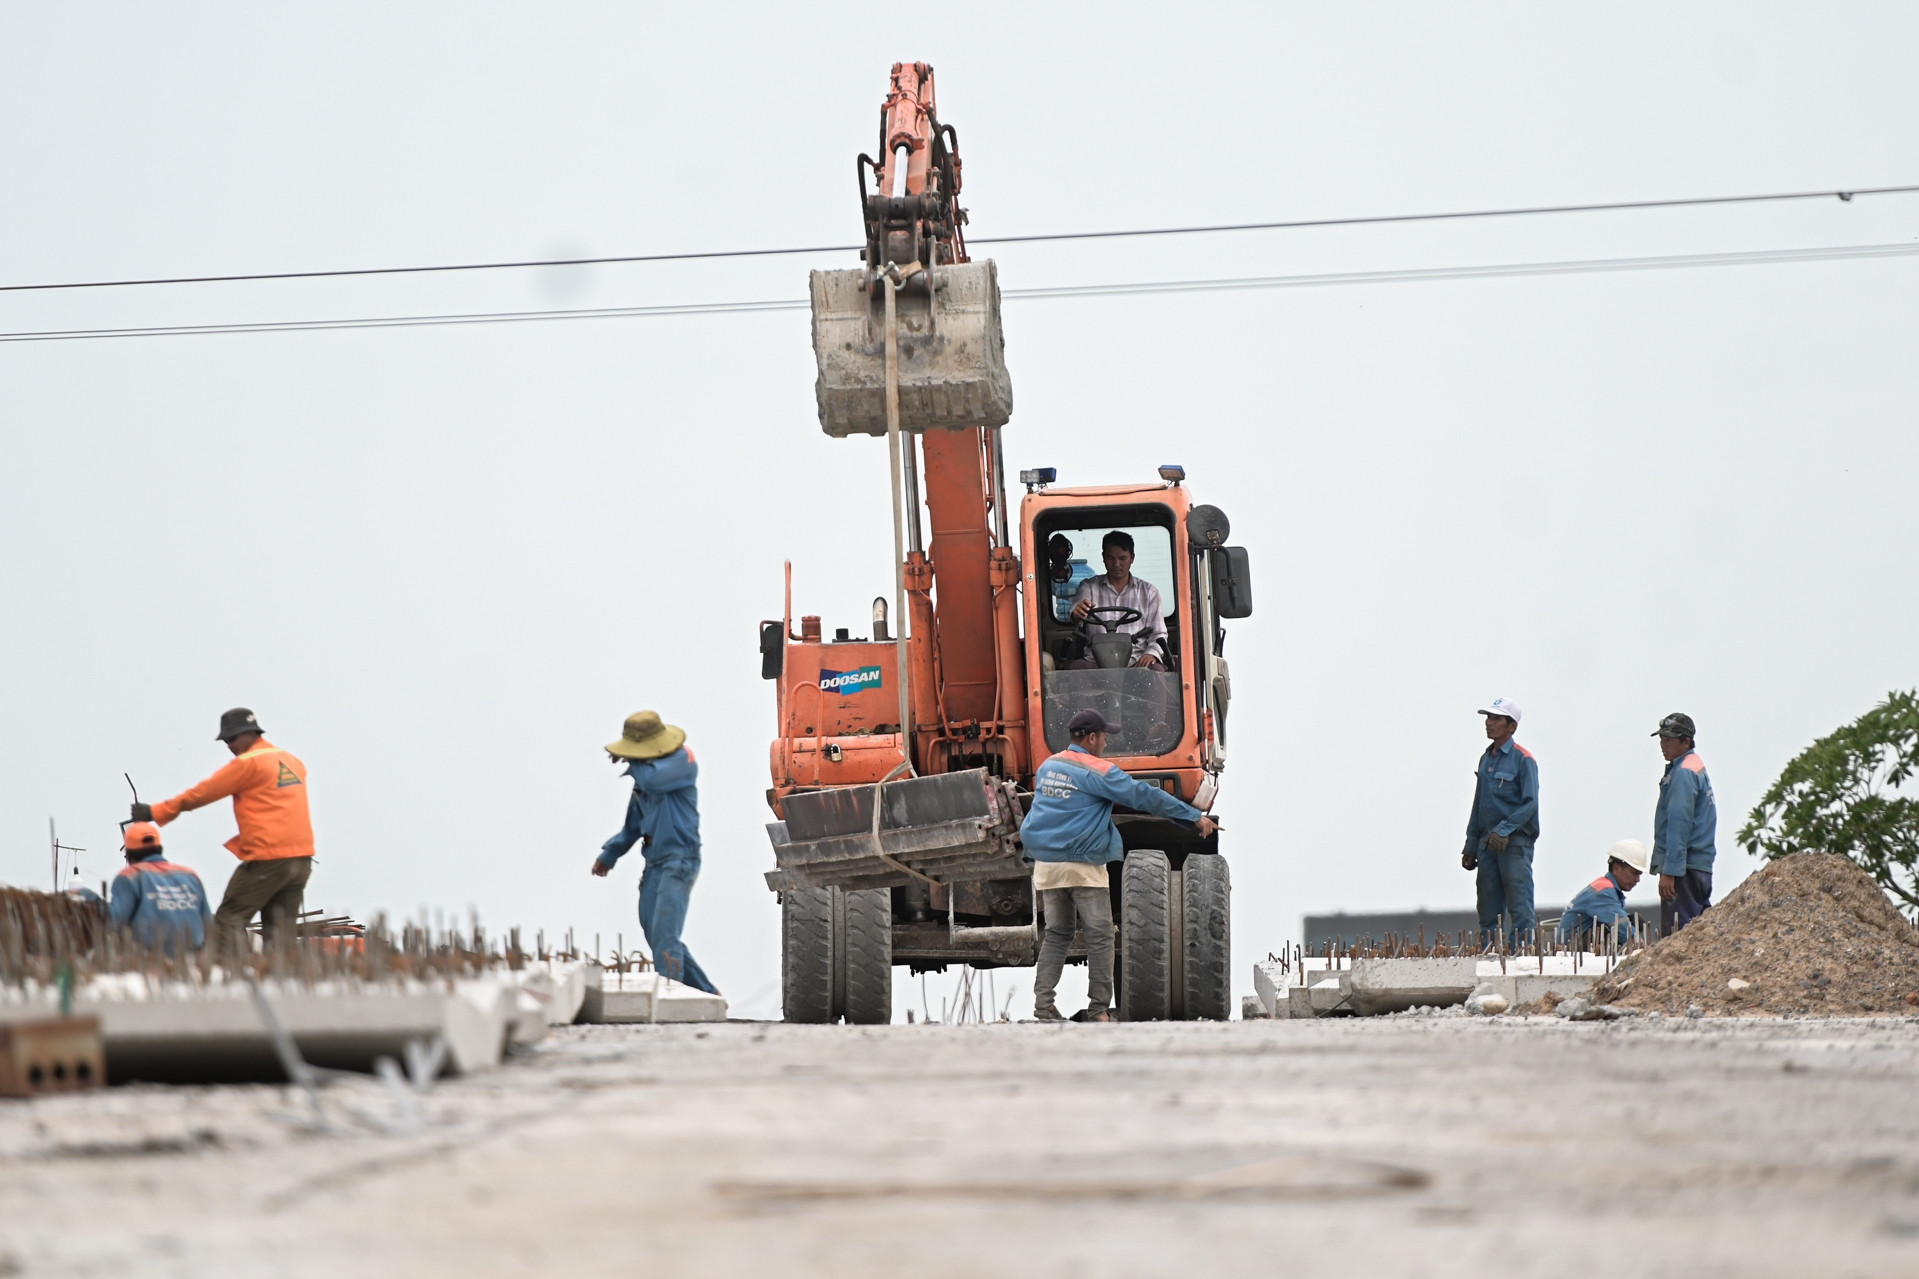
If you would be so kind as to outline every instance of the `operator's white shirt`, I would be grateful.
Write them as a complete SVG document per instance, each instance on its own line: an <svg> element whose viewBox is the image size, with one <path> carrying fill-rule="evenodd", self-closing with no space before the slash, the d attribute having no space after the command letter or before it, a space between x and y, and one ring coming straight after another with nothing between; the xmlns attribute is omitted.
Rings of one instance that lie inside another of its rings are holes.
<svg viewBox="0 0 1919 1279"><path fill-rule="evenodd" d="M1161 597L1155 586L1134 573L1123 591L1115 591L1104 573L1083 580L1075 594L1074 607L1082 600L1091 600L1094 607L1124 607L1138 610L1142 618L1135 626L1132 661L1136 662L1148 651L1163 663L1167 659L1163 640L1166 634L1161 611ZM1088 618L1080 627L1082 636L1104 634L1104 627Z"/></svg>

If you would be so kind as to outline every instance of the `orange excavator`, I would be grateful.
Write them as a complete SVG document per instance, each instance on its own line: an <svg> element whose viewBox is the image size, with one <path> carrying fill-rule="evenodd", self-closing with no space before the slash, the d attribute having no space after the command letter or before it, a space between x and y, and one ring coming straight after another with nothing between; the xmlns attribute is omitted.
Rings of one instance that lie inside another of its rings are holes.
<svg viewBox="0 0 1919 1279"><path fill-rule="evenodd" d="M938 119L931 66L898 63L881 112L880 156L857 158L865 241L861 268L811 273L819 419L828 436L885 435L889 441L896 575L892 600L875 599L869 636L793 614L790 563L782 618L761 623L762 676L776 682L778 729L770 750L773 869L765 878L782 903L784 1015L789 1022L890 1022L894 965L917 971L1033 965L1043 921L1018 836L1038 763L1067 745L1070 716L1091 707L1117 725L1106 754L1130 774L1210 810L1225 763L1230 683L1223 622L1251 615L1249 560L1218 507L1193 503L1181 466L1161 465L1150 481L1060 488L1054 467L1023 470L1015 543L1002 437L1012 412L995 264L967 257L957 133ZM1127 853L1112 883L1118 927L1117 1010L1124 1020L1223 1018L1230 1016L1230 877L1215 834L1121 808L1115 816ZM1132 544L1132 574L1157 588L1164 634L1136 609L1108 608L1076 621L1071 606L1109 539ZM1143 648L1160 660L1136 665Z"/></svg>

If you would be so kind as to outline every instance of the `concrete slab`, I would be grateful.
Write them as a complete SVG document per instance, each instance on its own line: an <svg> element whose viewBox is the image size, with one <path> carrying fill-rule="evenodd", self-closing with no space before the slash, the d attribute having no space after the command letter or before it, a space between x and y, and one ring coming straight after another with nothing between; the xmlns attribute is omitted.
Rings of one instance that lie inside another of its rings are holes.
<svg viewBox="0 0 1919 1279"><path fill-rule="evenodd" d="M1444 1007L1462 1004L1478 984L1476 959L1470 956L1440 958L1354 958L1350 975L1351 1007L1363 1016L1390 1013L1423 1006Z"/></svg>
<svg viewBox="0 0 1919 1279"><path fill-rule="evenodd" d="M448 983L400 982L381 984L326 982L307 985L270 981L261 985L273 1011L309 1064L338 1069L370 1071L380 1055L404 1059L407 1043L439 1037L447 1043L446 1070L463 1075L498 1066L518 992L516 983L496 977ZM285 1077L249 988L243 984L165 982L140 974L112 974L95 978L75 992L74 1011L99 1018L110 1081L216 1082L281 1079ZM53 991L12 991L0 1007L0 1021L46 1016L57 1001Z"/></svg>

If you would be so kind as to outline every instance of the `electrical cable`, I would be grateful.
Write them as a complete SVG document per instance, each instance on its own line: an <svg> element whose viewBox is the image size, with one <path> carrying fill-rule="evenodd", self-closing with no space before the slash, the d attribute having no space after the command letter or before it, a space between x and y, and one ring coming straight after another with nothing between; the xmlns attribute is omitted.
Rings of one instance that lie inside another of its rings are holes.
<svg viewBox="0 0 1919 1279"><path fill-rule="evenodd" d="M1375 271L1043 287L1005 290L1001 297L1010 301L1417 282L1847 260L1919 256L1919 242L1649 257L1555 261ZM541 321L752 313L803 310L811 304L806 298L580 309L468 313L190 325L0 332L0 342L16 342L439 326Z"/></svg>
<svg viewBox="0 0 1919 1279"><path fill-rule="evenodd" d="M968 238L969 245L1047 242L1387 224L1570 213L1618 211L1838 198L1848 202L1861 195L1919 193L1919 185L1522 207L1510 208L1097 231ZM857 251L863 245L838 245L409 266L121 279L72 282L0 285L0 293L374 276L805 255Z"/></svg>

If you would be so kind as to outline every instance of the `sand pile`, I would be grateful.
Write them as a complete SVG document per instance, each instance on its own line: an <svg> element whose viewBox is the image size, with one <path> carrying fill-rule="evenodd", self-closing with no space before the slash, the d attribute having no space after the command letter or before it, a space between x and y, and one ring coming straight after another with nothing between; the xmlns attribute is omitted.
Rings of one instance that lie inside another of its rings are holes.
<svg viewBox="0 0 1919 1279"><path fill-rule="evenodd" d="M1835 855L1805 852L1769 864L1679 933L1628 959L1594 989L1594 1001L1679 1015L1695 1004L1707 1015L1821 1014L1845 1016L1919 1013L1919 930L1907 923L1868 874L1851 861Z"/></svg>

